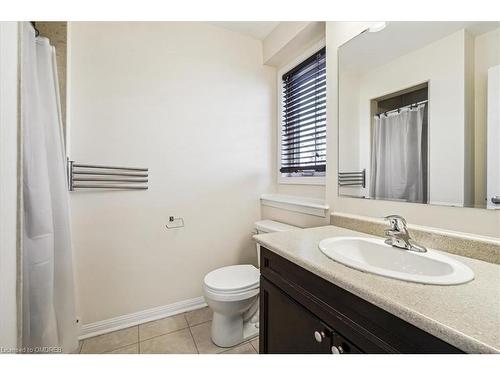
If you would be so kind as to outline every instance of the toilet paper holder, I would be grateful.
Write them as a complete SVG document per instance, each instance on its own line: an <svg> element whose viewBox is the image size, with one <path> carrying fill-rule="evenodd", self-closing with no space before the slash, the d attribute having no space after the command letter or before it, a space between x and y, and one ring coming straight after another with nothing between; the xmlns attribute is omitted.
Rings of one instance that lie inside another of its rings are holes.
<svg viewBox="0 0 500 375"><path fill-rule="evenodd" d="M168 229L172 229L184 227L184 221L182 217L178 217L170 216L169 219L168 223L166 224L166 228Z"/></svg>

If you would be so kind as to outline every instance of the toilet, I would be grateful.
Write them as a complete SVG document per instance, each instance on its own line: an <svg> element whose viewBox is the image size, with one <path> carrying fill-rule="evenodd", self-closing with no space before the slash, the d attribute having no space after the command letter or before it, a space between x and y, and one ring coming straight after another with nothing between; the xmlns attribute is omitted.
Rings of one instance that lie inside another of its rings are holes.
<svg viewBox="0 0 500 375"><path fill-rule="evenodd" d="M254 265L235 265L219 268L205 275L203 289L206 302L213 312L213 317L211 329L211 337L213 342L220 347L231 347L257 336L259 332L258 322L259 302L259 284L260 272ZM261 220L254 224L257 234L291 230L300 228L294 226L270 220ZM260 266L260 245L256 244L258 262Z"/></svg>

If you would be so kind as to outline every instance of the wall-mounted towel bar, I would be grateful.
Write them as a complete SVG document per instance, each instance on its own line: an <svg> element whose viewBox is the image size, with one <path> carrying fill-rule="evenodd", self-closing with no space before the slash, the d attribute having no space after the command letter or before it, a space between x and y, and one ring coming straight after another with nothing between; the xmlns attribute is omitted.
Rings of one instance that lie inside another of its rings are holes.
<svg viewBox="0 0 500 375"><path fill-rule="evenodd" d="M68 186L70 191L78 189L109 189L132 190L144 190L148 189L148 168L125 167L82 164L68 159Z"/></svg>
<svg viewBox="0 0 500 375"><path fill-rule="evenodd" d="M341 186L349 186L354 187L359 186L365 188L366 186L366 171L364 168L362 171L358 172L339 172L338 175L338 185Z"/></svg>

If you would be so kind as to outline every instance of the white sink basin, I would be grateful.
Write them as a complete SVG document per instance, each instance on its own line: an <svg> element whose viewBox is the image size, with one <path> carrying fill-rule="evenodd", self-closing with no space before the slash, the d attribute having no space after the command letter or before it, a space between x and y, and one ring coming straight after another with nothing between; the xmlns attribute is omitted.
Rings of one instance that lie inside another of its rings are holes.
<svg viewBox="0 0 500 375"><path fill-rule="evenodd" d="M322 240L319 244L320 250L328 257L347 266L360 270L387 277L419 283L441 285L453 285L465 283L474 279L473 271L465 265L451 258L431 250L424 253L419 253L393 247L384 243L383 239L355 237L336 237Z"/></svg>

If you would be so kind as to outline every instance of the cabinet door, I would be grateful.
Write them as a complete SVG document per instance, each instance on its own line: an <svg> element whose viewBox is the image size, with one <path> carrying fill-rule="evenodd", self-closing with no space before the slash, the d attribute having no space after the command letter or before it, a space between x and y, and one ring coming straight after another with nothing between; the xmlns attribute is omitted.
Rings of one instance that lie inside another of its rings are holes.
<svg viewBox="0 0 500 375"><path fill-rule="evenodd" d="M315 316L276 287L265 279L261 277L261 300L260 325L261 329L260 336L260 348L262 353L266 353L277 354L281 353L294 354L330 354L332 346L332 333L330 329Z"/></svg>

